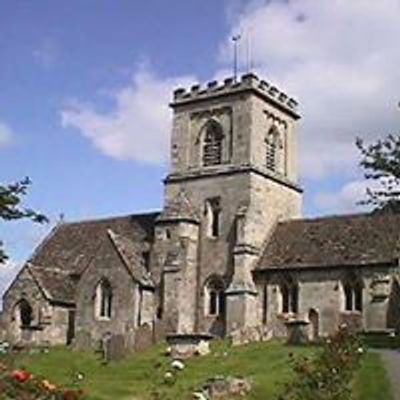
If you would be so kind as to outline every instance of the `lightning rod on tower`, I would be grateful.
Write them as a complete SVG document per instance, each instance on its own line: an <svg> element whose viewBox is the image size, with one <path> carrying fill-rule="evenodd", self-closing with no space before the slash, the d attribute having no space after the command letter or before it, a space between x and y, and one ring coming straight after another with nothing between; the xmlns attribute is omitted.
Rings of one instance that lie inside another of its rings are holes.
<svg viewBox="0 0 400 400"><path fill-rule="evenodd" d="M238 59L237 61L238 56L237 52L238 48L238 42L241 38L241 35L239 34L232 36L232 40L234 44L234 64L233 68L234 76L234 80L236 83L237 79Z"/></svg>

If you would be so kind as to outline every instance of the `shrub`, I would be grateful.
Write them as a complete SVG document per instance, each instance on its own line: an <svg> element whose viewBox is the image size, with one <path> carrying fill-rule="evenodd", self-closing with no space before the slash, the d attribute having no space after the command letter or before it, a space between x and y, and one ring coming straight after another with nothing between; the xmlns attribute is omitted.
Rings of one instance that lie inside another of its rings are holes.
<svg viewBox="0 0 400 400"><path fill-rule="evenodd" d="M345 326L341 326L337 333L324 342L320 351L312 358L304 358L296 359L291 356L291 361L294 373L294 379L285 385L283 392L279 397L279 400L351 400L351 382L354 372L359 366L360 359L364 351L361 341L358 336L352 333Z"/></svg>
<svg viewBox="0 0 400 400"><path fill-rule="evenodd" d="M82 390L78 389L73 389L61 388L45 379L33 376L31 373L23 369L18 369L12 370L6 365L0 362L0 398L6 400L16 399L21 400L79 400L84 399L84 394Z"/></svg>

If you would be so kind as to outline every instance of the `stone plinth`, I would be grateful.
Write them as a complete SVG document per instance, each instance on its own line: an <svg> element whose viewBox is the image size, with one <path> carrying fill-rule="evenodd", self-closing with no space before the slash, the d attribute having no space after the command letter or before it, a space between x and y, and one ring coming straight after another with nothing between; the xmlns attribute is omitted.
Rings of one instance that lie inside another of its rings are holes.
<svg viewBox="0 0 400 400"><path fill-rule="evenodd" d="M309 342L309 337L308 328L309 322L302 320L292 320L285 323L287 330L287 343L297 345L301 344L305 344Z"/></svg>
<svg viewBox="0 0 400 400"><path fill-rule="evenodd" d="M166 339L168 344L171 348L171 357L178 359L186 359L191 357L195 355L206 355L211 351L209 346L210 342L214 337L212 335L204 334L174 334L172 335L168 335Z"/></svg>

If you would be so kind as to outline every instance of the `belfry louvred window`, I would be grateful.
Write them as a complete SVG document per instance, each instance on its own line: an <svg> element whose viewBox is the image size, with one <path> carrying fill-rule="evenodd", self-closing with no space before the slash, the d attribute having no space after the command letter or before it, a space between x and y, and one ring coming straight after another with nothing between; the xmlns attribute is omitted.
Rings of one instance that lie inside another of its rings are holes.
<svg viewBox="0 0 400 400"><path fill-rule="evenodd" d="M277 167L277 157L279 141L279 133L276 127L275 126L270 129L270 130L265 140L266 148L266 158L265 160L267 169L271 170L272 171L276 171Z"/></svg>
<svg viewBox="0 0 400 400"><path fill-rule="evenodd" d="M212 120L206 126L206 130L204 138L203 147L203 166L209 166L221 164L222 160L222 146L223 134L221 125L217 122Z"/></svg>

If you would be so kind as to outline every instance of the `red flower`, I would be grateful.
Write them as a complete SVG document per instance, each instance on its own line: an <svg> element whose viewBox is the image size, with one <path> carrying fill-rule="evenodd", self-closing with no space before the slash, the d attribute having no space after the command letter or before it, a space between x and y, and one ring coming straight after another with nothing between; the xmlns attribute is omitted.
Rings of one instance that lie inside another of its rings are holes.
<svg viewBox="0 0 400 400"><path fill-rule="evenodd" d="M24 370L15 370L11 373L11 377L18 381L19 382L23 383L23 382L27 381L32 378L32 374Z"/></svg>

